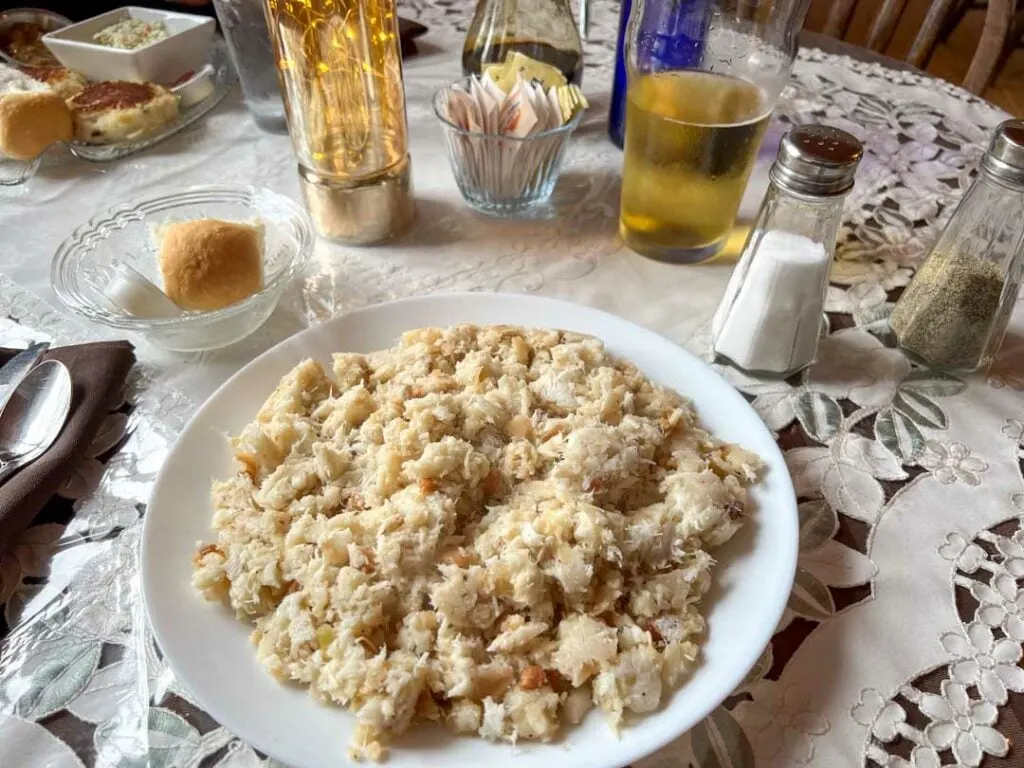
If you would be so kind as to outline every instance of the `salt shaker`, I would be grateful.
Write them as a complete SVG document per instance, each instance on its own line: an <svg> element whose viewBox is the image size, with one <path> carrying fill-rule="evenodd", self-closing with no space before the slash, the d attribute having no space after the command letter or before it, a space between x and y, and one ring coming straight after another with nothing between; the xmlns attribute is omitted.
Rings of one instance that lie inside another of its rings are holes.
<svg viewBox="0 0 1024 768"><path fill-rule="evenodd" d="M1024 270L1024 120L1008 120L999 125L981 162L978 176L958 206L932 250L891 313L890 325L900 346L911 357L934 367L966 372L986 366L998 351L1019 293Z"/></svg>
<svg viewBox="0 0 1024 768"><path fill-rule="evenodd" d="M825 293L845 196L853 186L854 174L862 155L861 143L849 133L829 126L807 125L793 128L783 138L769 175L770 184L738 263L712 321L713 347L717 359L756 375L786 377L813 363L821 330Z"/></svg>

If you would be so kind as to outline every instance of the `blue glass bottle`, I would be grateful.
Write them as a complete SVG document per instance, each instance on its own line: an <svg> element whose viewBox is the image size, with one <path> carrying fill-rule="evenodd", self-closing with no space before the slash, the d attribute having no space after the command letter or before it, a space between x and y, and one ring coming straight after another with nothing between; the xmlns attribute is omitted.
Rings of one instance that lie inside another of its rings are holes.
<svg viewBox="0 0 1024 768"><path fill-rule="evenodd" d="M621 0L620 17L616 48L616 58L611 101L609 111L608 133L613 143L622 149L624 142L625 106L627 78L624 44L626 30L632 5L632 0Z"/></svg>
<svg viewBox="0 0 1024 768"><path fill-rule="evenodd" d="M709 0L639 0L637 10L642 16L637 22L640 26L637 36L637 59L641 69L651 71L692 68L699 64L703 55L705 38L712 11ZM617 52L608 130L611 140L619 147L623 147L626 107L627 75L624 42L634 0L622 0L617 43Z"/></svg>

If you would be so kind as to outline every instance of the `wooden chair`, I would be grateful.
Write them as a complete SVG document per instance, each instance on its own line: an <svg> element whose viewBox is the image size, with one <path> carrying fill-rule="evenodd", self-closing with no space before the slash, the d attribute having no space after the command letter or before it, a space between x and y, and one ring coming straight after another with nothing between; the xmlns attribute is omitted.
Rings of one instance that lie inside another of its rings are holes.
<svg viewBox="0 0 1024 768"><path fill-rule="evenodd" d="M992 79L996 79L1014 50L1024 45L1024 0L1015 0L1015 12L1012 19L1008 37L1004 44L993 74ZM985 0L954 0L954 8L943 25L939 36L940 42L946 42L968 13L974 11L987 12L989 3Z"/></svg>
<svg viewBox="0 0 1024 768"><path fill-rule="evenodd" d="M989 0L982 34L963 84L964 88L978 95L990 84L1011 31L1015 8L1015 0ZM905 60L913 66L921 68L926 65L950 16L960 6L955 0L932 0L924 20ZM884 52L892 40L896 27L907 4L907 0L883 0L881 9L869 31L867 47L877 52ZM845 37L858 0L835 0L823 32L828 35L840 38Z"/></svg>

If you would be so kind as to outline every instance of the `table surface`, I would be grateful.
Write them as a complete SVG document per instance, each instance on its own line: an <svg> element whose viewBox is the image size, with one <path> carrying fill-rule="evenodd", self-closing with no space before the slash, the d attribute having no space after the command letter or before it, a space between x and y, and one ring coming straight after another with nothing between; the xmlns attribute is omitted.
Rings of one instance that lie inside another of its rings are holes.
<svg viewBox="0 0 1024 768"><path fill-rule="evenodd" d="M907 71L920 72L917 68L906 62L845 41L807 30L802 30L799 36L800 46L804 48L817 48L829 53L843 55L860 61L880 64L891 69Z"/></svg>
<svg viewBox="0 0 1024 768"><path fill-rule="evenodd" d="M779 105L740 213L749 218L764 191L767 166L786 124L827 122L855 133L866 146L855 189L847 201L828 296L832 332L821 341L818 362L795 382L765 382L721 370L748 398L784 447L801 501L800 564L787 612L771 645L741 688L694 731L638 765L707 767L1018 765L1024 673L1020 666L1024 636L1024 479L1024 315L1019 304L1008 341L992 369L961 380L911 365L893 345L885 324L894 291L906 285L970 181L991 131L1006 115L961 90L871 53L809 35L806 40L862 60L805 47ZM701 355L708 354L708 324L733 265L726 260L689 268L648 262L624 248L616 233L620 154L604 134L617 14L614 2L596 2L584 85L594 105L573 141L548 215L526 220L495 220L467 210L453 182L429 102L434 89L459 75L458 55L470 5L459 0L407 0L402 10L432 29L405 73L418 220L411 233L388 245L363 250L318 242L309 274L287 295L271 320L246 341L217 352L175 357L139 342L139 363L123 405L110 414L87 459L0 567L0 598L7 635L0 645L0 765L253 767L265 761L212 720L176 681L152 643L138 589L138 534L155 472L196 404L248 360L300 328L357 307L399 297L454 290L533 292L600 307L652 328ZM252 183L298 196L293 157L287 138L258 131L235 93L199 125L142 154L109 165L49 158L32 182L0 193L0 344L41 338L66 343L110 336L60 310L48 283L48 263L56 247L79 223L120 201L205 182Z"/></svg>

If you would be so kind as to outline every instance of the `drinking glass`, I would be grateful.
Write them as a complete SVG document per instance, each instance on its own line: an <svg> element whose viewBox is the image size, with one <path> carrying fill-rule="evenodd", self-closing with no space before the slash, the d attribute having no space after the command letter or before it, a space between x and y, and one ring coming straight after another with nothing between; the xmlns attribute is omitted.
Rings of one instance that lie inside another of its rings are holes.
<svg viewBox="0 0 1024 768"><path fill-rule="evenodd" d="M626 36L627 94L624 157L619 231L628 246L642 255L675 263L697 263L716 256L728 238L772 110L789 77L796 51L796 34L802 24L810 0L634 0ZM685 55L671 55L681 43L694 48Z"/></svg>
<svg viewBox="0 0 1024 768"><path fill-rule="evenodd" d="M231 58L239 77L246 105L258 125L265 130L278 133L288 132L275 61L262 0L213 0L215 11L227 43Z"/></svg>

